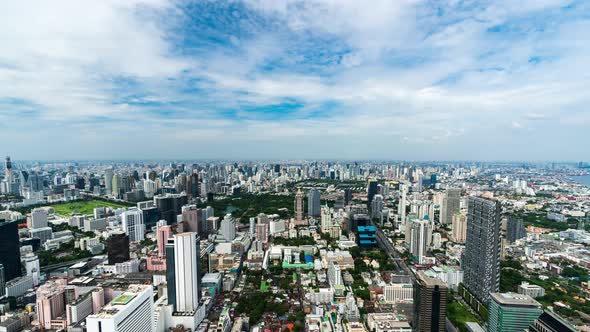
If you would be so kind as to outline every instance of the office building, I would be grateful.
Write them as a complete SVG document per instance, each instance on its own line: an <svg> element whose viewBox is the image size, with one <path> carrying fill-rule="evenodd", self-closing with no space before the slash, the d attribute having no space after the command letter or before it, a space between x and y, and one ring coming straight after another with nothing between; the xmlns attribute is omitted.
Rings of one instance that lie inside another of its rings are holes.
<svg viewBox="0 0 590 332"><path fill-rule="evenodd" d="M15 278L21 276L20 247L18 231L18 226L16 221L0 221L0 263L4 268L4 276L5 282L8 282Z"/></svg>
<svg viewBox="0 0 590 332"><path fill-rule="evenodd" d="M506 239L508 243L514 243L515 241L526 237L526 233L524 225L522 219L511 217L508 218L506 228Z"/></svg>
<svg viewBox="0 0 590 332"><path fill-rule="evenodd" d="M440 279L427 276L424 272L420 271L416 277L414 295L414 325L415 331L426 332L446 332L446 309L448 292L448 288Z"/></svg>
<svg viewBox="0 0 590 332"><path fill-rule="evenodd" d="M443 198L441 209L441 215L440 219L441 224L445 224L448 225L452 223L452 218L455 214L460 212L461 189L447 189Z"/></svg>
<svg viewBox="0 0 590 332"><path fill-rule="evenodd" d="M432 235L432 225L429 221L425 220L413 220L410 232L410 252L419 264L423 264L427 253L427 249L430 242L430 238Z"/></svg>
<svg viewBox="0 0 590 332"><path fill-rule="evenodd" d="M181 214L182 210L182 206L186 205L188 201L187 196L182 194L166 194L164 195L158 195L153 197L155 205L158 210L160 214L160 218L166 220L168 225L176 224L177 220L177 215Z"/></svg>
<svg viewBox="0 0 590 332"><path fill-rule="evenodd" d="M154 310L153 293L151 285L131 285L127 290L118 296L100 310L99 313L88 316L86 320L88 332L134 332L138 331L153 332Z"/></svg>
<svg viewBox="0 0 590 332"><path fill-rule="evenodd" d="M224 218L221 223L221 233L225 240L229 242L233 241L235 239L236 235L236 228L235 219L230 215L232 214L227 214Z"/></svg>
<svg viewBox="0 0 590 332"><path fill-rule="evenodd" d="M320 193L318 189L317 188L313 188L309 191L308 196L308 215L311 217L319 217L320 215L321 203Z"/></svg>
<svg viewBox="0 0 590 332"><path fill-rule="evenodd" d="M139 242L143 240L145 236L145 226L143 220L143 214L141 210L137 208L130 208L122 214L122 229L129 237L129 242Z"/></svg>
<svg viewBox="0 0 590 332"><path fill-rule="evenodd" d="M48 227L48 213L46 209L40 208L36 208L31 211L31 214L29 226L30 229L36 229Z"/></svg>
<svg viewBox="0 0 590 332"><path fill-rule="evenodd" d="M481 304L485 305L490 300L490 293L497 293L499 289L500 275L500 266L501 244L500 237L501 219L500 217L501 207L499 202L493 200L477 197L470 197L468 201L467 234L465 248L463 255L464 283L466 288Z"/></svg>
<svg viewBox="0 0 590 332"><path fill-rule="evenodd" d="M123 263L130 260L130 251L129 236L122 232L113 232L107 241L107 246L108 264L113 265L119 263Z"/></svg>
<svg viewBox="0 0 590 332"><path fill-rule="evenodd" d="M490 302L488 308L488 323L487 321L488 332L519 332L523 331L541 315L542 311L541 304L529 296L515 293L490 293Z"/></svg>
<svg viewBox="0 0 590 332"><path fill-rule="evenodd" d="M295 196L295 209L294 207L295 214L295 218L296 222L302 222L304 219L304 194L301 190L300 188L299 188Z"/></svg>
<svg viewBox="0 0 590 332"><path fill-rule="evenodd" d="M175 234L174 237L168 241L166 248L167 256L167 269L166 273L168 292L168 303L172 305L175 312L184 312L188 313L197 311L199 305L200 287L201 278L200 271L200 252L199 243L200 239L195 232Z"/></svg>

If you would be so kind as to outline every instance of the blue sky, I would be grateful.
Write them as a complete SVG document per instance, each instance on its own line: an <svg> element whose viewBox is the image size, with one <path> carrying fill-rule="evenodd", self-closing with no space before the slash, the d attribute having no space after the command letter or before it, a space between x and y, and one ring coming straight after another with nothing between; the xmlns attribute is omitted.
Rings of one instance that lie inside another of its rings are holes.
<svg viewBox="0 0 590 332"><path fill-rule="evenodd" d="M589 1L531 0L462 1L458 0L331 1L192 1L153 0L55 1L34 3L13 0L0 2L0 152L16 159L205 158L243 159L278 158L449 160L590 160L586 142L590 141L590 92L590 5Z"/></svg>

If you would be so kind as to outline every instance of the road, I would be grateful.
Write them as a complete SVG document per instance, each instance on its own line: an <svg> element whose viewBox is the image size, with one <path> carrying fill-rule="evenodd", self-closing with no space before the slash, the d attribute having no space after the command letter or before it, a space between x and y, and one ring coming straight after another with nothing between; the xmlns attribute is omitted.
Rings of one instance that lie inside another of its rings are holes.
<svg viewBox="0 0 590 332"><path fill-rule="evenodd" d="M412 280L415 279L413 273L408 267L404 260L401 257L398 252L379 227L373 223L376 229L376 233L379 246L388 254L396 266L398 271L400 271L407 275L411 276Z"/></svg>

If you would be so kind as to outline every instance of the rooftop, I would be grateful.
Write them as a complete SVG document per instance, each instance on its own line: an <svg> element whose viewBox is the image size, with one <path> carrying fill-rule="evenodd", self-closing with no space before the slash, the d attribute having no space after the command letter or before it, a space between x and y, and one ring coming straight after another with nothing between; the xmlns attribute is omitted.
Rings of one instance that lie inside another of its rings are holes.
<svg viewBox="0 0 590 332"><path fill-rule="evenodd" d="M493 300L502 305L524 306L537 307L542 306L530 296L516 293L490 293Z"/></svg>

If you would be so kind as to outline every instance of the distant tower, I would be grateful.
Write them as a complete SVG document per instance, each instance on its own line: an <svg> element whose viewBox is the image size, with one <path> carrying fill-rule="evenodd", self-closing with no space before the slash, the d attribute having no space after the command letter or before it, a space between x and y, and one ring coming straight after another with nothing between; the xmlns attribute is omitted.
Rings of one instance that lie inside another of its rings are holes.
<svg viewBox="0 0 590 332"><path fill-rule="evenodd" d="M452 219L454 214L460 212L461 189L447 189L442 202L440 220L441 224L448 225L452 223Z"/></svg>
<svg viewBox="0 0 590 332"><path fill-rule="evenodd" d="M5 160L5 178L9 183L12 182L13 177L13 173L11 160L9 156L7 156Z"/></svg>
<svg viewBox="0 0 590 332"><path fill-rule="evenodd" d="M297 222L302 222L304 219L304 194L301 190L300 187L295 197L295 218Z"/></svg>

